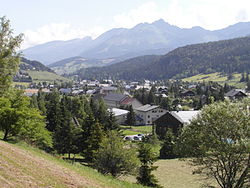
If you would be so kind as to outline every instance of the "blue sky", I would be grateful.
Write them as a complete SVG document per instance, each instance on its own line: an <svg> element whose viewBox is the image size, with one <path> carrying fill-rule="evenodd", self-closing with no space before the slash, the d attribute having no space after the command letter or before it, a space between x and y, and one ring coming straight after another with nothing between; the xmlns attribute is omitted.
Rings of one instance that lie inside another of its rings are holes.
<svg viewBox="0 0 250 188"><path fill-rule="evenodd" d="M54 40L67 40L75 38L81 38L87 36L97 37L102 33L114 27L121 27L130 28L141 22L152 22L161 18L170 24L185 28L189 28L193 26L199 26L211 30L220 29L241 21L250 21L250 0L125 0L40 0L0 0L1 5L0 12L0 16L6 15L11 22L12 27L16 33L24 33L25 37L22 48L24 48Z"/></svg>

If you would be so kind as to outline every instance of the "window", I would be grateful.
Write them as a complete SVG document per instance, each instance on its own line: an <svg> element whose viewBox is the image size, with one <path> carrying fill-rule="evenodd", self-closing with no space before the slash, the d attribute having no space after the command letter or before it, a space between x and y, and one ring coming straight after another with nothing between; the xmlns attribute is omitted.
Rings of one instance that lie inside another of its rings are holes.
<svg viewBox="0 0 250 188"><path fill-rule="evenodd" d="M150 118L150 115L148 115L148 118Z"/></svg>
<svg viewBox="0 0 250 188"><path fill-rule="evenodd" d="M150 124L150 121L148 121L148 124Z"/></svg>

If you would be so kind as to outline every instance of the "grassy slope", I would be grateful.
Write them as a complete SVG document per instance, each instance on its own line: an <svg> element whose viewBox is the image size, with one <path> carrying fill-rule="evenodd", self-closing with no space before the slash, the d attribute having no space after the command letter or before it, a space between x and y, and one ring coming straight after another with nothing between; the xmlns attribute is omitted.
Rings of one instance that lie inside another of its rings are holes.
<svg viewBox="0 0 250 188"><path fill-rule="evenodd" d="M45 71L27 71L30 76L32 77L34 83L35 82L42 82L46 81L49 82L55 82L53 81L60 82L64 82L69 81L68 79L53 73Z"/></svg>
<svg viewBox="0 0 250 188"><path fill-rule="evenodd" d="M62 160L54 157L34 148L32 148L22 144L15 144L15 145L0 141L0 183L1 187L54 187L58 188L65 187L120 187L136 188L141 186L117 180L107 176L102 175L90 168L79 165L73 165Z"/></svg>
<svg viewBox="0 0 250 188"><path fill-rule="evenodd" d="M182 79L183 81L194 82L201 82L206 81L204 82L212 81L217 82L222 84L227 83L227 84L235 86L240 88L244 88L246 84L244 83L240 83L241 74L233 74L233 79L229 80L228 81L227 76L219 73L212 73L210 74L200 74L190 77Z"/></svg>

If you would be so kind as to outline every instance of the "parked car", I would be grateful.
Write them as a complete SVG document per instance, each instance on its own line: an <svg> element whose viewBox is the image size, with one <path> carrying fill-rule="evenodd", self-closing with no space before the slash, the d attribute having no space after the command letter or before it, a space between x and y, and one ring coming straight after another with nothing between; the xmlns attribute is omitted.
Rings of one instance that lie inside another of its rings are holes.
<svg viewBox="0 0 250 188"><path fill-rule="evenodd" d="M129 136L125 136L124 139L124 140L129 141L135 140L132 138L134 137Z"/></svg>
<svg viewBox="0 0 250 188"><path fill-rule="evenodd" d="M132 138L136 141L141 141L142 139L143 138L139 136L135 136Z"/></svg>

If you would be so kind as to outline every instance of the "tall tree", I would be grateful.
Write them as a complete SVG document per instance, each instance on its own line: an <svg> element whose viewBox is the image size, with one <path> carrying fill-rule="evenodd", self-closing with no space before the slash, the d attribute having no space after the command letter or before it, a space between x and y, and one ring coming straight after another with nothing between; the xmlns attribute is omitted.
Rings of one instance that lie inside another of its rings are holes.
<svg viewBox="0 0 250 188"><path fill-rule="evenodd" d="M162 146L160 150L160 158L163 159L172 159L177 157L177 155L176 155L174 150L175 144L175 138L173 133L171 129L168 129L166 133L166 135L163 142Z"/></svg>
<svg viewBox="0 0 250 188"><path fill-rule="evenodd" d="M131 104L129 107L129 113L127 115L126 124L130 126L134 126L136 124L135 113Z"/></svg>
<svg viewBox="0 0 250 188"><path fill-rule="evenodd" d="M142 143L139 146L139 152L138 156L141 163L141 165L139 169L139 175L137 176L137 180L139 184L150 187L161 187L158 183L157 179L155 177L152 173L152 171L156 170L158 168L155 166L153 166L153 164L157 159L157 155L152 151L152 147L150 144Z"/></svg>
<svg viewBox="0 0 250 188"><path fill-rule="evenodd" d="M23 35L21 34L17 36L13 36L13 30L12 30L10 25L10 21L5 18L7 17L1 17L0 20L0 96L2 96L11 86L12 79L14 75L15 75L19 65L20 59L20 55L17 51L22 41L22 39Z"/></svg>
<svg viewBox="0 0 250 188"><path fill-rule="evenodd" d="M56 127L54 131L54 148L59 152L57 153L63 154L67 153L70 159L70 154L74 152L72 150L74 147L73 142L74 138L75 134L74 136L75 130L74 132L75 127L73 121L73 119L69 110L67 109L66 96L64 96L61 101L60 108L61 113L60 116L60 122Z"/></svg>
<svg viewBox="0 0 250 188"><path fill-rule="evenodd" d="M180 151L182 155L191 156L193 164L198 167L198 171L203 173L210 177L214 178L220 187L225 188L241 188L250 186L250 130L250 124L249 107L250 103L249 99L243 99L245 100L235 103L230 103L229 101L214 103L203 108L201 113L197 118L192 121L190 125L185 128L183 133L181 136L182 143L180 146Z"/></svg>
<svg viewBox="0 0 250 188"><path fill-rule="evenodd" d="M117 131L111 131L107 133L107 135L103 140L97 154L97 157L95 161L95 166L98 170L100 172L104 174L110 174L115 177L117 177L121 175L132 174L134 173L138 165L138 160L136 156L136 152L132 149L125 146L125 142L122 139Z"/></svg>
<svg viewBox="0 0 250 188"><path fill-rule="evenodd" d="M96 122L95 120L93 124L93 119L90 116L86 123L83 130L83 137L84 141L83 144L83 149L82 153L85 159L89 164L93 164L93 163L97 156L98 150L103 139L105 135L101 124L97 121Z"/></svg>
<svg viewBox="0 0 250 188"><path fill-rule="evenodd" d="M6 140L14 136L18 136L31 144L35 144L41 146L51 146L51 138L49 132L45 128L45 123L43 120L43 118L37 110L38 109L30 108L30 99L23 95L22 91L18 90L12 90L8 92L10 93L9 97L0 97L0 128L4 133L3 140Z"/></svg>
<svg viewBox="0 0 250 188"><path fill-rule="evenodd" d="M58 92L54 90L53 92L46 95L46 103L47 125L47 129L52 132L54 132L56 128L60 123L60 96L59 92Z"/></svg>

